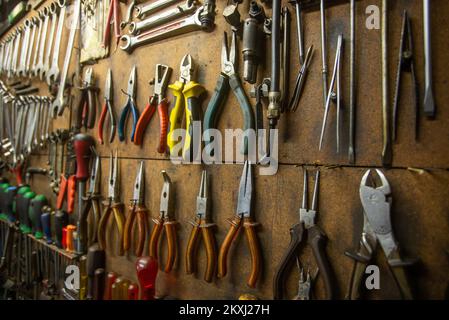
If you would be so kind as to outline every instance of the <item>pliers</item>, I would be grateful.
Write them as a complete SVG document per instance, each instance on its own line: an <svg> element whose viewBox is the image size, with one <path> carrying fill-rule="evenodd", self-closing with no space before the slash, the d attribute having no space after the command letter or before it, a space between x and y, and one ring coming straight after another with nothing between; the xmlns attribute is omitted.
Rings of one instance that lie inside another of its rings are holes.
<svg viewBox="0 0 449 320"><path fill-rule="evenodd" d="M194 260L195 260L197 251L199 237L201 232L205 246L207 258L207 264L204 279L207 282L211 282L215 273L217 255L215 238L213 232L213 227L216 225L210 221L207 193L208 189L207 180L207 174L206 170L203 170L201 179L201 183L199 193L197 197L196 212L196 216L194 221L190 221L193 227L189 239L186 252L186 270L187 274L191 274L195 272L196 268Z"/></svg>
<svg viewBox="0 0 449 320"><path fill-rule="evenodd" d="M284 291L284 285L286 277L286 272L289 266L298 255L300 247L302 247L303 242L307 241L307 243L311 248L320 273L322 275L326 294L326 299L332 300L335 292L334 283L334 276L325 251L326 234L316 225L315 220L317 214L319 181L320 173L318 170L316 173L315 184L314 188L311 209L308 208L308 172L304 169L304 180L302 204L299 213L299 223L291 227L290 232L291 240L286 252L275 272L273 283L273 291L274 299L282 299Z"/></svg>
<svg viewBox="0 0 449 320"><path fill-rule="evenodd" d="M116 150L114 159L111 150L108 187L108 199L104 202L105 206L105 210L99 222L97 238L101 248L105 251L106 247L106 234L107 224L111 214L113 213L118 233L119 241L119 246L118 251L120 256L124 254L123 243L124 217L124 204L120 202L119 179L118 155Z"/></svg>
<svg viewBox="0 0 449 320"><path fill-rule="evenodd" d="M116 41L116 46L119 43L121 35L120 30L121 18L121 14L119 0L111 0L110 2L108 14L106 22L105 27L103 42L103 46L105 47L109 46L110 36L110 31L112 23L114 24L114 34Z"/></svg>
<svg viewBox="0 0 449 320"><path fill-rule="evenodd" d="M122 110L119 121L118 130L119 140L124 142L125 137L124 130L125 132L126 122L131 111L133 119L133 124L131 136L131 141L134 141L135 132L137 123L139 116L139 112L135 103L136 93L137 87L136 76L137 78L136 66L133 66L130 75L128 82L128 86L126 94L128 98L126 103Z"/></svg>
<svg viewBox="0 0 449 320"><path fill-rule="evenodd" d="M109 68L108 71L105 83L104 94L104 102L103 106L98 125L98 137L100 144L103 144L103 128L107 113L108 115L109 113L110 133L109 141L111 144L114 139L116 130L116 121L114 111L112 105L113 95L112 76L112 72Z"/></svg>
<svg viewBox="0 0 449 320"><path fill-rule="evenodd" d="M236 35L234 31L232 34L231 46L228 48L227 32L224 33L221 56L221 72L217 81L216 87L207 107L204 117L204 139L206 146L211 142L211 137L208 130L211 129L216 128L217 120L230 88L231 88L238 101L243 114L244 126L243 130L254 129L254 117L253 110L242 86L240 78L236 70ZM241 152L246 155L248 152L248 139L245 135Z"/></svg>
<svg viewBox="0 0 449 320"><path fill-rule="evenodd" d="M232 243L235 239L242 225L243 224L250 251L252 264L251 271L247 284L250 287L255 287L260 271L262 263L260 247L255 228L258 224L251 216L252 181L251 165L250 161L245 161L243 172L240 182L238 197L238 201L236 214L233 218L228 220L231 226L219 250L218 263L218 277L221 278L225 277L227 273L227 256Z"/></svg>
<svg viewBox="0 0 449 320"><path fill-rule="evenodd" d="M135 219L137 214L138 240L137 244L138 245L134 246L135 250L135 254L138 258L141 256L144 248L146 236L148 232L148 223L147 218L148 210L145 206L144 201L144 190L145 185L144 176L144 163L142 160L135 180L134 188L133 199L131 199L131 204L129 208L130 211L126 219L125 224L123 238L123 245L125 252L129 250L131 246L131 242L133 238L132 232Z"/></svg>
<svg viewBox="0 0 449 320"><path fill-rule="evenodd" d="M159 116L160 126L159 144L157 150L161 154L165 153L167 145L168 112L168 108L169 104L165 96L165 92L169 81L172 69L164 64L157 64L156 66L154 84L154 94L150 98L148 103L139 118L137 123L134 141L134 145L141 145L142 143L144 133L157 107Z"/></svg>
<svg viewBox="0 0 449 320"><path fill-rule="evenodd" d="M149 248L149 257L154 260L158 261L158 251L160 236L163 228L165 229L168 248L168 253L164 272L165 271L167 273L171 271L175 262L176 250L176 235L175 224L177 223L174 217L173 210L173 196L171 186L171 181L165 170L161 171L164 181L164 182L161 194L160 207L160 214L158 218L153 218L154 226L150 237Z"/></svg>
<svg viewBox="0 0 449 320"><path fill-rule="evenodd" d="M354 300L360 298L360 291L365 270L373 257L378 243L379 243L386 257L396 283L403 299L413 299L412 292L407 279L404 267L414 264L416 260L402 259L399 251L399 247L394 235L391 223L391 207L392 203L391 188L385 176L380 170L376 169L377 174L381 182L381 186L377 187L368 186L367 183L372 170L367 170L362 178L359 191L361 202L363 207L364 221L359 248L355 253L349 252L345 252L346 255L355 260L355 262L347 296L348 299Z"/></svg>
<svg viewBox="0 0 449 320"><path fill-rule="evenodd" d="M95 125L96 113L96 99L95 92L98 90L95 86L95 80L93 76L93 69L90 67L88 67L85 72L83 80L83 84L81 88L81 98L78 107L76 117L76 122L75 126L77 129L81 129L81 127L92 129Z"/></svg>
<svg viewBox="0 0 449 320"><path fill-rule="evenodd" d="M171 89L174 96L174 106L170 114L170 127L167 139L167 144L170 150L170 155L173 157L178 157L180 149L174 147L178 144L178 140L179 135L173 131L181 128L182 122L182 116L185 112L185 119L186 129L183 148L182 149L182 156L184 160L195 159L193 153L193 139L192 141L194 123L202 120L202 111L199 97L205 92L205 88L193 80L195 72L195 68L193 60L191 56L187 54L182 59L180 67L180 78L172 84L168 86Z"/></svg>

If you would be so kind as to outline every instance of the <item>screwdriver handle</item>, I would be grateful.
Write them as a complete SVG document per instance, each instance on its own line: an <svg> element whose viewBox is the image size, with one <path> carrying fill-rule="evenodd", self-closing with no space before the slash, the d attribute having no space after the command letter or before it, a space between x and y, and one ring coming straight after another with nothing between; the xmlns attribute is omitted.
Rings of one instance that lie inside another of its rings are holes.
<svg viewBox="0 0 449 320"><path fill-rule="evenodd" d="M67 226L66 226L62 228L62 247L65 251L67 248Z"/></svg>
<svg viewBox="0 0 449 320"><path fill-rule="evenodd" d="M95 271L100 268L105 268L105 251L101 249L97 242L88 248L87 261L88 288L87 295L87 299L93 299L94 293L94 285Z"/></svg>
<svg viewBox="0 0 449 320"><path fill-rule="evenodd" d="M130 300L138 300L139 296L139 289L137 284L133 283L132 283L128 286L127 299Z"/></svg>
<svg viewBox="0 0 449 320"><path fill-rule="evenodd" d="M104 300L111 300L112 298L112 286L115 282L118 276L115 272L109 272L107 275L105 285L104 296Z"/></svg>
<svg viewBox="0 0 449 320"><path fill-rule="evenodd" d="M67 213L61 210L58 210L55 215L54 219L55 239L55 243L58 248L63 248L63 229L65 228L68 223L68 217Z"/></svg>
<svg viewBox="0 0 449 320"><path fill-rule="evenodd" d="M43 195L36 195L31 201L29 211L29 217L32 223L32 230L34 234L37 239L41 239L43 237L41 219L42 211L43 207L47 205L47 200L45 196Z"/></svg>
<svg viewBox="0 0 449 320"><path fill-rule="evenodd" d="M5 199L4 210L2 213L6 214L7 217L10 222L13 222L17 220L17 218L15 214L15 199L18 189L16 186L9 186L6 190Z"/></svg>
<svg viewBox="0 0 449 320"><path fill-rule="evenodd" d="M76 182L76 177L77 176L73 175L69 177L67 181L67 211L69 214L73 213L74 209L75 202Z"/></svg>
<svg viewBox="0 0 449 320"><path fill-rule="evenodd" d="M87 257L88 256L84 255L80 257L79 264L80 276L80 280L79 299L82 300L86 300L87 296L87 270L86 272L87 266Z"/></svg>
<svg viewBox="0 0 449 320"><path fill-rule="evenodd" d="M158 264L157 260L149 257L140 257L136 262L136 268L137 276L139 281L141 292L141 300L155 300L155 289L156 279L158 271Z"/></svg>
<svg viewBox="0 0 449 320"><path fill-rule="evenodd" d="M80 133L75 135L73 144L74 146L74 150L76 157L77 168L76 173L76 181L86 181L89 176L89 159L91 155L91 148L94 144L94 140L91 135Z"/></svg>
<svg viewBox="0 0 449 320"><path fill-rule="evenodd" d="M104 291L105 285L105 272L104 268L97 268L95 271L94 277L93 296L93 300L102 300L103 298Z"/></svg>
<svg viewBox="0 0 449 320"><path fill-rule="evenodd" d="M76 230L76 226L74 225L69 224L66 228L66 250L70 252L71 252L75 251L74 240L74 233Z"/></svg>
<svg viewBox="0 0 449 320"><path fill-rule="evenodd" d="M20 187L17 193L16 198L16 211L20 224L20 229L23 233L27 233L26 230L26 225L29 225L28 220L29 222L28 213L29 207L31 199L27 198L26 195L27 193L31 192L30 187L28 186L22 186L24 187Z"/></svg>
<svg viewBox="0 0 449 320"><path fill-rule="evenodd" d="M46 240L47 243L50 244L54 241L52 241L51 228L51 217L50 210L46 210L41 216L41 223L43 230L44 236Z"/></svg>
<svg viewBox="0 0 449 320"><path fill-rule="evenodd" d="M7 189L9 186L10 185L6 182L0 184L0 216L2 219L6 219L6 215L4 214L5 210L6 198Z"/></svg>

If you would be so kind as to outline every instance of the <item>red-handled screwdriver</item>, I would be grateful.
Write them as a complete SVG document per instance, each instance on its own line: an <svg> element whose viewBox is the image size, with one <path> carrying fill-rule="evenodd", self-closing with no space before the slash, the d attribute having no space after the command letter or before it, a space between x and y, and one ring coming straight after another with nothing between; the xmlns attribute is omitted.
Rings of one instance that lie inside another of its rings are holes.
<svg viewBox="0 0 449 320"><path fill-rule="evenodd" d="M156 259L152 259L149 257L140 257L136 262L136 267L137 275L139 280L141 291L141 295L140 300L155 300L155 286L156 278L158 270L158 263Z"/></svg>

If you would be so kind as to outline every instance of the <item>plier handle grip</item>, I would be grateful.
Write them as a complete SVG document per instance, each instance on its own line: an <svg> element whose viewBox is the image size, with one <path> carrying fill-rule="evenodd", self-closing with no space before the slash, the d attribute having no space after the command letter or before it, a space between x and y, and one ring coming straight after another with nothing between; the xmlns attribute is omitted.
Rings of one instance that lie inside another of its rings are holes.
<svg viewBox="0 0 449 320"><path fill-rule="evenodd" d="M116 128L116 121L114 112L112 104L113 97L112 78L112 73L111 69L108 69L105 86L104 93L104 102L102 110L98 124L98 137L100 144L103 144L103 128L107 113L109 115L110 133L109 141L111 144L115 136Z"/></svg>

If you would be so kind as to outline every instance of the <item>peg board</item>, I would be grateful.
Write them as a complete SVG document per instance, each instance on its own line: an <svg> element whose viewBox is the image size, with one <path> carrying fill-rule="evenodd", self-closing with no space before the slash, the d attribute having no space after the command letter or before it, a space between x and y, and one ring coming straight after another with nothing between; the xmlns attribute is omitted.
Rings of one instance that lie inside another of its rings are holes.
<svg viewBox="0 0 449 320"><path fill-rule="evenodd" d="M128 204L131 198L138 161L145 160L146 180L145 203L153 217L159 214L159 201L163 181L160 171L166 169L174 184L178 243L176 269L170 274L158 273L157 294L182 299L236 299L241 293L251 293L263 299L272 299L272 276L289 242L289 227L298 222L304 168L318 166L322 173L317 221L328 237L327 252L338 283L338 298L344 298L354 262L344 255L345 250L357 247L363 223L362 212L358 191L361 178L367 168L381 168L382 141L380 30L368 30L365 26L367 5L381 6L381 0L357 1L357 63L356 165L349 165L346 153L347 147L349 83L349 4L343 4L327 8L328 65L332 69L338 34L343 34L346 40L343 53L343 152L335 154L335 110L331 108L329 122L323 150L317 151L323 115L321 78L320 23L318 10L303 14L305 47L314 44L315 51L300 104L296 113L283 114L280 121L279 170L275 176L260 176L255 168L254 218L261 224L258 231L263 257L262 275L255 289L247 288L246 282L250 269L250 254L243 237L239 236L232 249L228 276L208 284L202 280L206 260L204 248L199 248L199 271L195 276L185 274L184 257L191 226L188 221L193 218L202 170L201 165L173 165L167 157L157 153L159 121L153 118L146 131L142 147L120 142L96 146L102 158L102 194L106 197L110 150L118 149L120 160L122 202ZM443 299L448 283L448 257L449 167L449 112L444 103L449 100L447 64L449 59L445 50L449 45L444 26L448 25L449 2L441 0L433 0L432 5L432 31L434 87L437 109L436 121L420 118L420 140L414 141L413 116L410 81L408 77L404 77L399 112L398 143L393 146L394 158L392 167L384 172L391 185L393 194L392 223L403 254L407 257L417 257L421 261L409 270L409 278L418 299ZM99 113L107 68L112 68L114 88L114 110L118 116L126 99L119 89L125 89L131 67L136 64L138 81L137 106L142 111L153 89L148 83L153 77L156 63L167 64L173 68L171 83L179 77L179 63L185 53L191 54L198 67L197 81L206 87L208 93L202 105L205 110L220 71L220 54L223 31L231 31L221 15L226 1L217 1L216 27L212 33L196 32L138 48L131 54L112 49L111 57L92 66L100 89L97 117ZM229 226L226 220L235 214L239 181L243 166L239 164L206 166L210 180L211 211L216 227L217 247L222 243ZM415 60L421 100L423 96L424 69L421 1L400 0L390 1L389 18L389 50L390 98L393 94L403 8L407 9L411 18L415 44ZM382 253L375 257L381 271L381 289L366 294L369 299L394 299L400 296ZM107 252L107 271L112 270L135 282L135 256L117 257L113 248ZM243 120L235 97L231 94L226 102L218 125L220 129L241 127ZM299 69L294 12L290 6L292 16L290 92L294 91L294 78ZM48 178L35 176L31 187L47 195L54 206L56 200L48 186ZM287 297L292 298L297 292L298 272L293 268L287 282ZM46 166L48 149L32 155L30 166ZM258 79L269 75L269 41L267 39L265 64L259 67ZM54 128L68 128L71 118L67 109L65 114L54 123ZM301 256L301 261L313 270L315 266L311 253L307 248ZM322 280L318 277L315 293L318 299L324 296ZM160 262L164 264L167 250L163 239ZM243 19L247 15L248 1L239 7ZM425 173L419 174L406 169L410 167L426 169ZM78 66L72 57L72 72ZM61 52L60 61L62 65L65 52ZM122 16L127 8L121 3ZM45 87L41 85L41 94L45 94ZM90 132L96 138L96 128ZM116 231L110 227L110 235Z"/></svg>

